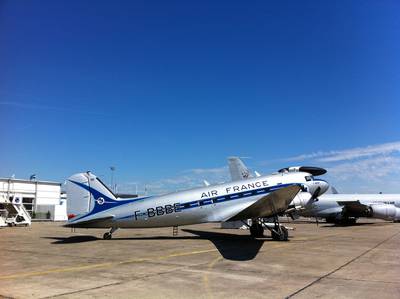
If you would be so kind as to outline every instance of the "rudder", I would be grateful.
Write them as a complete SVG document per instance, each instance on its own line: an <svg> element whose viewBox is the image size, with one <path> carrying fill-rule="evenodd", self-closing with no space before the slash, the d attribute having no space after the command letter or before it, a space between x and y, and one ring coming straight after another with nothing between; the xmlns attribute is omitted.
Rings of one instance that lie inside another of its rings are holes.
<svg viewBox="0 0 400 299"><path fill-rule="evenodd" d="M101 205L105 202L112 202L116 200L115 196L109 188L98 178L90 172L82 173L75 174L68 178L66 183L67 201L67 211L68 219L74 218L74 217L88 213L94 209L96 205Z"/></svg>

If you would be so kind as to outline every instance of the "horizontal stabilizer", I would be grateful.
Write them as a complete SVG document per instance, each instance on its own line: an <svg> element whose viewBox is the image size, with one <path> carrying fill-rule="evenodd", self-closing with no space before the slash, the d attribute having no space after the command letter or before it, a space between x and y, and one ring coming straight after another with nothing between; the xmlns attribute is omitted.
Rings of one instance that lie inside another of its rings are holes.
<svg viewBox="0 0 400 299"><path fill-rule="evenodd" d="M226 221L246 220L247 219L269 217L279 214L285 211L294 198L302 188L298 185L293 185L291 186L285 187L271 193L263 197L248 207Z"/></svg>
<svg viewBox="0 0 400 299"><path fill-rule="evenodd" d="M64 227L68 227L83 228L97 227L104 222L110 221L115 217L113 216L106 216L104 217L87 220L78 221L80 220L78 220L74 222L70 222L64 225Z"/></svg>

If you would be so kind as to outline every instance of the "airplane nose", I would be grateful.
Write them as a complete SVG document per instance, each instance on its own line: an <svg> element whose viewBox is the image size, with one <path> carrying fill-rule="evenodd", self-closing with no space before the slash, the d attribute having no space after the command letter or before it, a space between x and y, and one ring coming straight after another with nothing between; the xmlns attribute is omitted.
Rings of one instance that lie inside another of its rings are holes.
<svg viewBox="0 0 400 299"><path fill-rule="evenodd" d="M328 190L329 186L329 185L326 181L319 179L314 179L313 181L309 182L307 183L309 184L305 184L307 188L307 191L317 197L318 196L323 194Z"/></svg>

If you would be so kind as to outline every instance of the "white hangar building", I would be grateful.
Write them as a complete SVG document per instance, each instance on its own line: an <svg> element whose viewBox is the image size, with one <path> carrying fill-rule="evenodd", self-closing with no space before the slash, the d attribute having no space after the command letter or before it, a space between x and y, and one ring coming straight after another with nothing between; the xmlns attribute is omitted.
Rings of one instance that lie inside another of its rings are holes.
<svg viewBox="0 0 400 299"><path fill-rule="evenodd" d="M61 183L56 182L32 180L28 180L9 178L0 178L0 197L8 198L11 201L17 197L22 200L22 203L31 216L33 220L45 220L62 221L67 220L66 201L66 197L61 194ZM0 210L4 208L0 206Z"/></svg>

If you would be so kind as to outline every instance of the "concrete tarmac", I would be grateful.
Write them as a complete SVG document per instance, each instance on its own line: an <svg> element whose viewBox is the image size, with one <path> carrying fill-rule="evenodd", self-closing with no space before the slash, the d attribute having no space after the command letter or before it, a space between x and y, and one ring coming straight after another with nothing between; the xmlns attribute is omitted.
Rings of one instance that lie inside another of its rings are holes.
<svg viewBox="0 0 400 299"><path fill-rule="evenodd" d="M286 242L273 242L268 233L265 239L250 239L248 230L230 229L220 229L218 224L208 224L180 227L178 237L172 237L172 228L119 230L114 233L112 240L102 240L104 229L78 229L74 232L58 223L35 223L30 227L0 228L0 297L17 298L166 298L378 298L400 298L400 224L367 219L354 226L343 227L322 223L318 226L312 223L298 222L286 224L296 229L290 233L290 240Z"/></svg>

